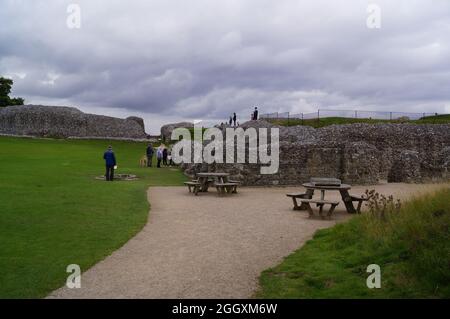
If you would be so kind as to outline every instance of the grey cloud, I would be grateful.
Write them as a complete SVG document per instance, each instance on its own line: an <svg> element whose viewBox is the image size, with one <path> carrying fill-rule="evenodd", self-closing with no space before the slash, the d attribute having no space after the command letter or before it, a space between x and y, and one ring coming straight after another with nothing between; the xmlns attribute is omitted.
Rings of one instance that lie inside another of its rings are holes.
<svg viewBox="0 0 450 319"><path fill-rule="evenodd" d="M372 31L366 27L368 1L336 1L330 0L308 1L231 0L222 2L201 0L189 1L160 0L146 1L78 1L82 11L82 27L78 30L70 30L65 26L67 1L23 1L1 0L0 18L6 27L0 30L0 74L12 76L16 81L13 94L23 96L30 102L49 101L64 101L73 105L118 108L164 116L225 118L234 110L246 117L254 104L264 111L308 112L319 108L352 108L403 111L449 111L450 107L450 63L449 59L450 3L445 0L429 2L418 0L376 1L382 9L382 29Z"/></svg>

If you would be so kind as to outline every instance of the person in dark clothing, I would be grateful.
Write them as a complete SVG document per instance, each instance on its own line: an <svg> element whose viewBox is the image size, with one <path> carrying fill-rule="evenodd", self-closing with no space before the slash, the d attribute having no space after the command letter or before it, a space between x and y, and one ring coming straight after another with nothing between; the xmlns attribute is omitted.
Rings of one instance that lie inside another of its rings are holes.
<svg viewBox="0 0 450 319"><path fill-rule="evenodd" d="M152 165L152 160L154 151L152 145L150 144L148 144L148 146L146 150L147 160L147 167L151 167Z"/></svg>
<svg viewBox="0 0 450 319"><path fill-rule="evenodd" d="M236 127L236 123L237 117L236 113L233 113L233 117L234 127Z"/></svg>
<svg viewBox="0 0 450 319"><path fill-rule="evenodd" d="M253 120L258 120L258 109L256 106L255 109L253 113Z"/></svg>
<svg viewBox="0 0 450 319"><path fill-rule="evenodd" d="M229 122L230 127L232 124L232 118L230 115Z"/></svg>
<svg viewBox="0 0 450 319"><path fill-rule="evenodd" d="M103 157L105 161L106 169L106 173L105 175L106 181L113 181L114 177L114 167L117 165L115 155L113 151L112 150L112 146L108 146L108 150L105 152Z"/></svg>
<svg viewBox="0 0 450 319"><path fill-rule="evenodd" d="M167 162L168 152L167 148L164 148L163 151L163 165L167 166L168 164Z"/></svg>

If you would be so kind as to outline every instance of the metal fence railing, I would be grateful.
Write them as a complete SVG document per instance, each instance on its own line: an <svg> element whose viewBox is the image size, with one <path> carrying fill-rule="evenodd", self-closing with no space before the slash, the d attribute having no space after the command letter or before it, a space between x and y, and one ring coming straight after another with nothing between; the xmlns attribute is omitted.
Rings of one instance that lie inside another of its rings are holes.
<svg viewBox="0 0 450 319"><path fill-rule="evenodd" d="M317 112L293 114L289 112L277 112L265 114L260 114L259 119L292 119L299 120L316 119L334 117L354 118L355 119L371 119L394 120L404 119L413 120L417 120L424 117L438 115L438 113L422 112L424 113L404 112L374 111L358 110L339 110L319 109Z"/></svg>
<svg viewBox="0 0 450 319"><path fill-rule="evenodd" d="M298 123L298 120L312 120L314 119L319 120L324 118L335 117L367 119L393 120L397 120L401 118L407 118L410 120L416 120L428 116L440 115L438 113L422 112L424 113L404 112L374 111L358 110L340 110L320 109L315 112L294 113L288 112L276 112L258 115L260 119L285 120L293 120L293 124ZM229 125L229 117L223 119L213 118L201 119L200 125L206 128L222 124ZM251 114L245 114L239 113L237 116L237 125L244 123L250 119ZM195 120L189 119L184 119L184 121L192 122Z"/></svg>

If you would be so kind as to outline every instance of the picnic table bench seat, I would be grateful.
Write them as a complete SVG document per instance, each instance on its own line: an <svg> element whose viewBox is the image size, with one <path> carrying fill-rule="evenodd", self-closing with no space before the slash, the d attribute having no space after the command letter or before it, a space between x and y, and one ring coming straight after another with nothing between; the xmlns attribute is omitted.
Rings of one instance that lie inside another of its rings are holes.
<svg viewBox="0 0 450 319"><path fill-rule="evenodd" d="M196 195L198 195L198 192L201 186L201 182L200 184L199 182L194 180L195 181L185 182L184 183L188 188L190 193L192 192ZM193 192L192 190L193 187Z"/></svg>
<svg viewBox="0 0 450 319"><path fill-rule="evenodd" d="M350 195L350 198L353 203L353 201L358 202L358 205L356 211L359 215L361 212L361 207L363 202L368 200L368 198L361 196Z"/></svg>
<svg viewBox="0 0 450 319"><path fill-rule="evenodd" d="M311 207L311 204L317 204L315 205L319 207L319 214L323 219L324 217L322 214L324 205L331 205L331 206L327 214L327 217L330 218L339 202L339 201L320 200L310 199L301 199L302 206L303 205L305 205L309 213L310 218L314 215L313 211Z"/></svg>
<svg viewBox="0 0 450 319"><path fill-rule="evenodd" d="M305 210L306 208L306 206L298 205L297 199L307 199L311 198L311 195L307 193L288 193L290 194L286 194L286 196L292 198L294 206L293 210Z"/></svg>
<svg viewBox="0 0 450 319"><path fill-rule="evenodd" d="M240 183L230 182L216 182L214 185L216 188L219 195L224 194L227 192L230 193L237 193L237 187L239 184Z"/></svg>

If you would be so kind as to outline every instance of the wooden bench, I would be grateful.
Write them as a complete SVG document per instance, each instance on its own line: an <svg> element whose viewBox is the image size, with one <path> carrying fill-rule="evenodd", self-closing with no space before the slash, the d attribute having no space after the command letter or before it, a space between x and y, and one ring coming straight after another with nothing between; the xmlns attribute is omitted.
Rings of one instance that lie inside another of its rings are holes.
<svg viewBox="0 0 450 319"><path fill-rule="evenodd" d="M227 193L237 193L237 186L239 185L238 183L228 182L220 183L216 182L215 185L216 188L219 195Z"/></svg>
<svg viewBox="0 0 450 319"><path fill-rule="evenodd" d="M357 214L360 214L361 212L361 207L363 202L368 200L369 199L361 196L350 195L350 198L352 202L355 201L359 202L356 210Z"/></svg>
<svg viewBox="0 0 450 319"><path fill-rule="evenodd" d="M234 188L233 193L237 193L237 186L240 186L241 184L241 182L240 181L232 180L227 180L227 183L231 183L236 184L238 185Z"/></svg>
<svg viewBox="0 0 450 319"><path fill-rule="evenodd" d="M214 183L214 179L210 178L207 178L206 181L202 179L198 178L196 179L191 180L191 182L198 183L200 183L200 187L199 191L204 192L208 192L208 187L212 184Z"/></svg>
<svg viewBox="0 0 450 319"><path fill-rule="evenodd" d="M302 205L298 205L297 199L310 199L311 197L311 195L306 193L289 193L291 194L286 194L286 196L292 198L294 206L293 210L306 210L306 206Z"/></svg>
<svg viewBox="0 0 450 319"><path fill-rule="evenodd" d="M198 195L198 191L200 190L201 184L199 182L195 181L190 181L192 182L184 182L185 185L188 186L189 192L191 193L193 187L193 191L195 195Z"/></svg>
<svg viewBox="0 0 450 319"><path fill-rule="evenodd" d="M311 199L301 199L302 206L303 205L305 205L309 213L309 217L312 217L314 214L310 204L316 204L319 208L319 214L321 218L325 218L322 214L324 205L331 205L331 206L327 214L327 217L330 218L339 202L339 201L316 200Z"/></svg>

